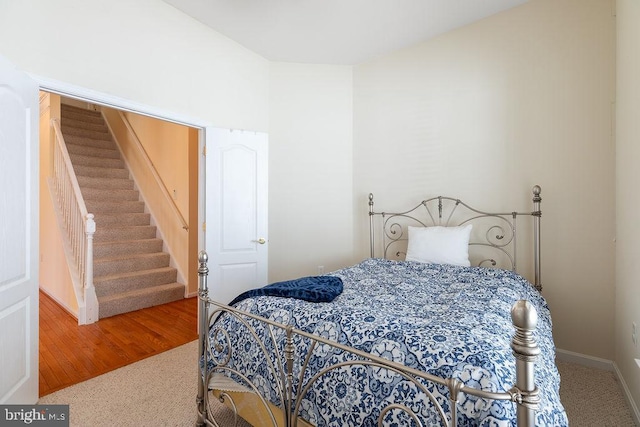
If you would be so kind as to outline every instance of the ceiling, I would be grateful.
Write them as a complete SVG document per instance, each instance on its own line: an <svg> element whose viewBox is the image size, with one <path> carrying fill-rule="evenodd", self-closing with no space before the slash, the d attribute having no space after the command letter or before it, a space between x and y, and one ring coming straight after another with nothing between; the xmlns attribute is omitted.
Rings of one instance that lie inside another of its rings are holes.
<svg viewBox="0 0 640 427"><path fill-rule="evenodd" d="M329 64L353 65L430 38L526 2L528 0L164 0L164 1L245 47L271 61Z"/></svg>

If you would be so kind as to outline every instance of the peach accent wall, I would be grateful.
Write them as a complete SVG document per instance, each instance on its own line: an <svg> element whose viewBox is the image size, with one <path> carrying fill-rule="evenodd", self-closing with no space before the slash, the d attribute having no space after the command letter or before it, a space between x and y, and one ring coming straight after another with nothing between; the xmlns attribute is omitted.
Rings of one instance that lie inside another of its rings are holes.
<svg viewBox="0 0 640 427"><path fill-rule="evenodd" d="M199 185L200 173L199 169L200 159L200 130L189 127L189 224L195 225L189 229L188 263L189 267L188 272L188 281L189 285L187 290L188 296L197 295L198 285L198 268L199 266L198 259L201 228L199 224L199 193L200 189Z"/></svg>
<svg viewBox="0 0 640 427"><path fill-rule="evenodd" d="M128 120L156 169L160 175L164 184L169 191L183 217L188 221L189 207L189 165L188 161L189 147L189 128L181 125L159 120L133 113L125 112L124 115Z"/></svg>

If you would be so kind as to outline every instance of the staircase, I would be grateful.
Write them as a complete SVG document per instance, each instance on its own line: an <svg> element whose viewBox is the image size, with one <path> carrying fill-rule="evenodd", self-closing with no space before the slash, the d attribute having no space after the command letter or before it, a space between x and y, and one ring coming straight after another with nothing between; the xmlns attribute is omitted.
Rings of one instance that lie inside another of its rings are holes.
<svg viewBox="0 0 640 427"><path fill-rule="evenodd" d="M97 228L94 237L94 284L99 304L99 317L103 318L177 300L184 298L185 286L177 282L177 270L170 266L170 256L163 251L163 241L157 237L156 227L151 224L150 214L145 212L145 202L141 200L118 149L100 112L93 111L61 104L61 129L88 212L94 214Z"/></svg>

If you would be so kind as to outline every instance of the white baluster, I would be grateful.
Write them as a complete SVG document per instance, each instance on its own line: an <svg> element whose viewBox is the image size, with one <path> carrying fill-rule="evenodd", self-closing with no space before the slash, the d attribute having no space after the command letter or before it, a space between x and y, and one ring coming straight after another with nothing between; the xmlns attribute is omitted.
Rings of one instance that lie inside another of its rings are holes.
<svg viewBox="0 0 640 427"><path fill-rule="evenodd" d="M63 138L58 121L53 119L52 124L54 130L55 140L53 146L53 186L56 191L56 196L66 231L67 240L74 265L76 276L79 280L79 286L82 290L85 306L83 318L79 318L79 323L92 323L98 320L98 305L93 282L93 237L96 227L93 214L88 214L86 208Z"/></svg>

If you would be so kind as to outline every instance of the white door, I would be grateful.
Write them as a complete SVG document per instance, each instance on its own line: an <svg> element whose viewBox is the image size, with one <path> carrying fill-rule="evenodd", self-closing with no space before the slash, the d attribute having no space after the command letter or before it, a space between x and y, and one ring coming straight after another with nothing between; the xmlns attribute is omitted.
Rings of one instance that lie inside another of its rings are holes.
<svg viewBox="0 0 640 427"><path fill-rule="evenodd" d="M25 74L17 70L4 58L0 56L0 404L35 404L38 399L38 226L39 219L38 128L38 85Z"/></svg>
<svg viewBox="0 0 640 427"><path fill-rule="evenodd" d="M267 285L268 250L267 221L268 139L266 133L212 128L206 128L206 166L205 213L206 223L205 246L209 259L209 296L219 302L228 303L239 294L250 289Z"/></svg>

